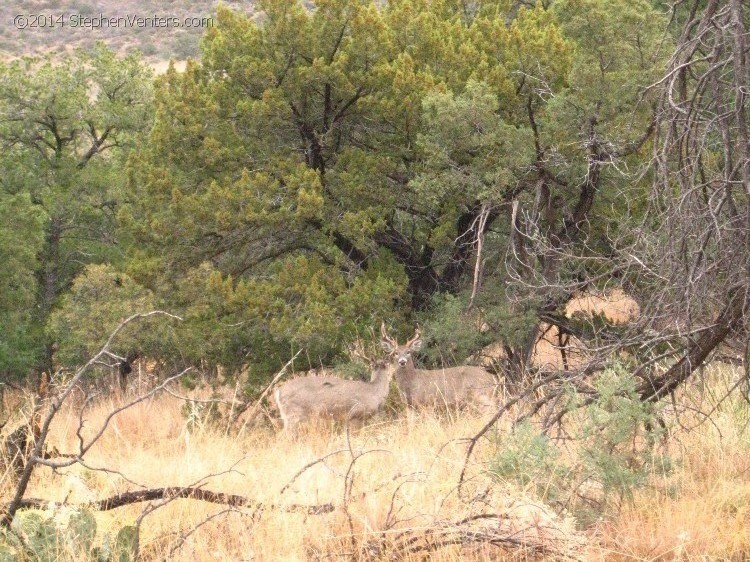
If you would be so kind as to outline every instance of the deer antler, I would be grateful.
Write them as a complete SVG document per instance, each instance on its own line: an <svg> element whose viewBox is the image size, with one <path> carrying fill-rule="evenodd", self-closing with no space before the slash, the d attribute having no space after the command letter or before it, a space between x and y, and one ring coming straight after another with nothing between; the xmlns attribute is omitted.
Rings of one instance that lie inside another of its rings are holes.
<svg viewBox="0 0 750 562"><path fill-rule="evenodd" d="M358 358L368 364L373 364L374 362L372 358L368 356L365 350L364 345L358 337L353 343L349 345L348 349L348 353L351 359L355 362Z"/></svg>
<svg viewBox="0 0 750 562"><path fill-rule="evenodd" d="M381 334L383 338L384 339L393 345L394 347L398 347L398 345L397 341L392 338L388 335L386 327L384 322L382 322L381 325Z"/></svg>
<svg viewBox="0 0 750 562"><path fill-rule="evenodd" d="M404 346L409 347L413 344L412 343L421 338L421 331L419 327L418 326L415 330L415 334L414 335Z"/></svg>

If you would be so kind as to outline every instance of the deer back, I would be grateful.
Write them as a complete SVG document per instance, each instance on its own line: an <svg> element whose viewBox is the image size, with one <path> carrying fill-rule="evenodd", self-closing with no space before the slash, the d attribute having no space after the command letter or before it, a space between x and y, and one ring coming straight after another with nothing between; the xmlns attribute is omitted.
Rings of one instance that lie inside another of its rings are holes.
<svg viewBox="0 0 750 562"><path fill-rule="evenodd" d="M408 403L413 406L434 406L461 407L469 405L490 407L494 402L494 395L497 384L493 376L482 368L471 366L463 366L431 370L425 370L415 369L412 362L411 367L400 367L395 374L397 384L402 391Z"/></svg>
<svg viewBox="0 0 750 562"><path fill-rule="evenodd" d="M371 382L347 380L332 376L306 376L290 380L276 389L274 395L279 412L287 429L315 418L331 418L341 422L356 419L364 419L376 413L385 402L389 387L391 368L385 364L373 367Z"/></svg>

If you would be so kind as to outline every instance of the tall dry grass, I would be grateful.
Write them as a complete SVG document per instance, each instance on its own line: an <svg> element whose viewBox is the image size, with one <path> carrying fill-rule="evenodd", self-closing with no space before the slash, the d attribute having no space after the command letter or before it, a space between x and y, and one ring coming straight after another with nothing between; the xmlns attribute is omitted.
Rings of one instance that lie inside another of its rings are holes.
<svg viewBox="0 0 750 562"><path fill-rule="evenodd" d="M574 516L556 514L525 489L493 478L486 470L496 448L495 439L482 440L470 462L469 481L460 491L456 484L465 458L466 438L476 433L485 420L471 415L438 415L408 411L396 419L376 419L366 428L351 433L313 429L293 438L266 428L236 430L214 423L187 423L180 399L164 394L118 414L87 458L87 465L53 472L43 467L36 470L27 496L76 504L146 487L191 486L245 496L266 506L262 511L251 506L235 508L188 499L138 504L97 514L99 540L140 518L146 508L155 508L141 521L141 548L144 560L267 560L380 559L427 560L546 559L556 554L591 560L742 560L750 556L750 445L747 428L748 408L739 395L723 402L707 421L697 412L683 411L670 415L667 447L676 467L668 476L654 474L645 488L636 491L632 500L587 528L577 528ZM69 407L55 426L49 442L62 452L76 450L79 416ZM708 412L737 372L717 367L710 377L716 394L698 406ZM118 401L101 401L86 411L83 433L93 432ZM288 506L330 504L336 508L326 515L286 510ZM488 536L501 542L500 546L486 543ZM510 431L506 421L497 430L502 433ZM519 543L538 549L518 549Z"/></svg>
<svg viewBox="0 0 750 562"><path fill-rule="evenodd" d="M669 412L666 446L675 466L668 476L653 476L647 487L636 492L632 502L624 505L617 518L602 522L590 532L590 536L596 536L601 546L600 556L609 560L670 560L693 561L719 560L738 561L750 560L750 398L746 388L737 387L737 382L743 375L741 369L716 363L704 371L701 387L683 393L677 398L683 406ZM732 394L726 398L727 392L734 388Z"/></svg>

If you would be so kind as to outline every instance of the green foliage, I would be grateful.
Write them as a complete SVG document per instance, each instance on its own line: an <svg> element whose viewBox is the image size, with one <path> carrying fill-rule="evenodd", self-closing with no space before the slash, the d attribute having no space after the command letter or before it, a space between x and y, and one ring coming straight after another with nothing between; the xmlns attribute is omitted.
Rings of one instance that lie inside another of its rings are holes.
<svg viewBox="0 0 750 562"><path fill-rule="evenodd" d="M231 368L248 365L252 387L263 382L264 376L276 372L299 348L304 348L311 367L331 364L345 352L345 346L359 334L365 334L382 318L389 316L391 303L400 293L398 284L389 276L387 265L350 281L343 275L334 273L314 256L297 255L277 262L267 269L266 279L245 278L236 282L230 277L226 277L207 263L190 271L178 287L173 304L184 314L185 322L175 326L175 345L182 357L196 361L207 358Z"/></svg>
<svg viewBox="0 0 750 562"><path fill-rule="evenodd" d="M512 481L526 488L530 488L538 495L546 500L553 502L559 500L560 485L565 482L568 475L569 469L560 458L559 452L546 436L537 432L530 423L526 422L515 428L512 434L500 440L498 444L498 451L491 464L491 471L497 478L508 481Z"/></svg>
<svg viewBox="0 0 750 562"><path fill-rule="evenodd" d="M482 334L477 328L478 317L474 314L465 314L467 299L451 295L439 295L433 300L429 313L424 316L423 327L425 344L421 353L429 365L441 366L453 364L460 364L472 354L491 342L487 334ZM410 333L405 337L411 337Z"/></svg>
<svg viewBox="0 0 750 562"><path fill-rule="evenodd" d="M581 421L581 432L586 444L580 453L584 467L597 482L601 483L604 495L614 494L619 498L631 498L633 489L644 484L652 469L669 466L663 462L654 464L653 448L660 435L657 422L658 412L653 404L642 402L635 391L637 380L618 363L606 370L597 379L594 386L597 393L597 399L582 410L585 416ZM643 433L647 427L651 428L644 436Z"/></svg>
<svg viewBox="0 0 750 562"><path fill-rule="evenodd" d="M14 522L19 521L15 528L24 536L27 550L32 557L40 562L54 562L57 557L57 553L59 546L58 540L59 540L57 529L53 518L48 518L40 513L34 512L29 512L20 517L15 518Z"/></svg>
<svg viewBox="0 0 750 562"><path fill-rule="evenodd" d="M562 0L554 4L553 8L563 32L576 46L571 72L568 78L569 86L550 105L554 122L549 123L554 134L569 135L587 134L585 120L595 117L597 129L615 146L621 146L623 141L633 140L641 134L652 114L651 107L641 98L644 88L654 82L661 74L666 54L662 34L666 24L663 14L655 10L644 1L632 2L621 0L610 2L595 0Z"/></svg>
<svg viewBox="0 0 750 562"><path fill-rule="evenodd" d="M26 259L14 261L8 276L35 280L8 291L0 274L1 301L18 333L0 341L0 369L20 374L36 360L38 368L52 369L52 339L57 339L60 361L74 364L97 347L106 331L128 314L156 305L185 317L185 322L165 332L149 328L123 334L123 342L153 356L249 371L250 386L260 386L302 347L311 367L342 362L345 345L384 321L404 333L424 318L432 338L430 362L461 361L492 340L521 350L533 329L538 308L588 273L607 277L601 256L613 252L611 232L628 230L626 216L641 216L646 188L639 183L635 203L620 196L629 178L619 171L643 163L634 149L652 117L651 94L642 90L658 76L665 56L661 31L667 22L648 2L565 0L529 8L504 0L481 1L470 5L452 0L423 1L317 0L312 8L296 0L264 0L258 5L263 17L251 18L223 6L201 40L201 58L179 73L173 66L155 81L136 55L120 58L100 45L70 58L22 60L0 66L0 163L4 168L0 193L11 198L23 193L38 215L23 236ZM571 225L571 210L580 203L582 185L594 175L592 220L585 219L587 260L563 260L550 271L546 247ZM517 226L525 227L526 278L539 274L554 288L543 295L506 268ZM485 242L482 290L467 313L479 209L490 209ZM0 227L0 258L14 244ZM509 211L515 203L518 224L511 226ZM84 269L105 262L111 270ZM592 161L604 163L592 173Z"/></svg>
<svg viewBox="0 0 750 562"><path fill-rule="evenodd" d="M51 335L59 345L58 360L67 365L79 364L94 355L123 320L136 313L145 313L155 309L154 298L150 291L139 286L127 275L119 272L109 265L89 265L74 281L70 291L63 297L59 308L50 316L49 327ZM165 332L158 329L159 321L155 319L148 319L130 324L118 335L117 345L122 349L158 353L158 349L164 344Z"/></svg>
<svg viewBox="0 0 750 562"><path fill-rule="evenodd" d="M28 193L13 195L0 192L0 263L4 264L0 272L0 378L6 374L17 375L24 372L37 360L36 353L39 334L34 331L34 304L38 287L35 273L39 265L38 256L43 244L45 215L44 211L32 203Z"/></svg>
<svg viewBox="0 0 750 562"><path fill-rule="evenodd" d="M0 561L9 560L22 560L32 562L53 562L64 559L98 562L128 562L135 559L135 550L137 542L137 529L132 526L122 526L112 542L112 537L106 535L101 545L95 545L97 526L94 514L90 511L62 509L54 512L27 510L19 512L13 520L12 533L3 533L0 537Z"/></svg>
<svg viewBox="0 0 750 562"><path fill-rule="evenodd" d="M36 562L53 562L64 558L99 561L98 550L93 547L97 528L95 517L91 512L84 510L71 512L51 513L30 510L19 512L13 520L12 531L22 538L24 555L21 559L26 559ZM11 546L18 539L9 541L2 547L13 548L17 553L19 549Z"/></svg>
<svg viewBox="0 0 750 562"><path fill-rule="evenodd" d="M655 8L647 1L560 0L554 3L551 8L566 39L575 46L566 87L546 104L540 126L540 136L545 145L555 148L556 154L549 170L566 178L580 177L586 173L592 148L612 156L616 165L603 168L593 214L598 218L591 223L589 243L605 255L611 255L612 231L628 237L634 221L641 219L650 182L646 174L642 182L633 179L633 171L644 170L649 161L635 149L647 138L645 134L653 117L656 91L645 89L660 79L671 50L670 42L663 35L667 25L664 11ZM554 195L559 196L558 205L572 205L578 193L578 182L555 187ZM594 276L602 266L596 259L584 263ZM569 272L570 278L582 274L579 270Z"/></svg>
<svg viewBox="0 0 750 562"><path fill-rule="evenodd" d="M456 295L440 294L433 298L429 311L419 316L420 322L424 329L425 346L421 354L430 366L443 366L463 363L489 345L499 343L515 350L523 349L528 332L536 326L537 318L535 303L532 298L526 298L522 307L510 302L506 293L496 287L489 287L480 292L476 305L472 310L468 311L469 296L466 291ZM402 335L410 338L411 333Z"/></svg>
<svg viewBox="0 0 750 562"><path fill-rule="evenodd" d="M531 489L546 501L572 511L582 520L595 518L631 499L634 490L646 484L648 477L654 473L661 474L670 470L670 460L656 452L656 446L660 433L656 428L659 414L656 405L642 402L635 392L635 380L620 364L601 372L594 385L595 399L589 403L586 394L578 394L570 388L567 400L568 415L566 427L572 438L570 447L559 447L527 422L515 428L511 434L500 438L491 470L501 479L514 482Z"/></svg>
<svg viewBox="0 0 750 562"><path fill-rule="evenodd" d="M312 11L291 0L262 1L263 19L256 21L222 7L202 42L202 64L190 63L183 74L170 70L156 82L156 122L148 142L129 161L131 203L118 215L128 242L128 272L188 318L184 333L192 357L227 363L248 362L260 377L275 371L298 347L304 347L313 364L330 364L341 358L342 344L385 319L392 324L413 324L411 313L420 296L419 277L440 276L435 264L446 263L456 243L459 222L480 201L503 201L526 175L534 153L528 130L522 125L524 80L518 69L561 88L571 55L549 10L523 10L509 20L509 4L481 3L471 15L459 3L404 0L380 7L374 2L319 0Z"/></svg>
<svg viewBox="0 0 750 562"><path fill-rule="evenodd" d="M12 252L24 260L9 259L8 275L16 278L33 275L37 283L26 283L24 292L6 293L19 305L33 295L32 316L17 323L30 337L18 344L13 366L1 358L4 368L18 376L26 375L32 357L36 359L35 367L46 370L53 368L50 353L53 343L44 336L45 325L60 296L87 263L116 261L113 219L122 193L123 177L121 173L128 151L149 125L151 108L150 72L136 56L120 58L99 43L88 52L54 58L26 58L0 65L0 162L4 172L0 181L1 222L0 257ZM4 232L6 224L16 226L18 239L9 238ZM19 213L16 217L5 216L7 212Z"/></svg>
<svg viewBox="0 0 750 562"><path fill-rule="evenodd" d="M93 514L89 511L81 510L71 516L67 528L66 533L70 541L76 544L78 548L84 552L91 552L96 533L96 520Z"/></svg>
<svg viewBox="0 0 750 562"><path fill-rule="evenodd" d="M497 95L486 83L470 80L462 94L442 93L428 94L423 100L425 133L418 135L417 145L423 154L422 168L411 184L414 194L421 203L435 210L433 217L435 224L427 241L433 248L450 247L456 235L455 224L462 211L476 201L500 201L509 188L517 184L532 162L533 154L527 131L518 129L504 122L497 112Z"/></svg>
<svg viewBox="0 0 750 562"><path fill-rule="evenodd" d="M138 542L138 529L133 526L123 526L118 532L116 537L112 555L110 559L114 562L129 562L136 559L136 549Z"/></svg>

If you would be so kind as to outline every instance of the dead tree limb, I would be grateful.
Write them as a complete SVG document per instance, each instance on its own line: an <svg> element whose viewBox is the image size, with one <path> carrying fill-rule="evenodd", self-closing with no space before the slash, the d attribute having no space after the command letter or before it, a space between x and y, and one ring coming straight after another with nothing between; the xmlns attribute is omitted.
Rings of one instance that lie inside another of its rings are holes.
<svg viewBox="0 0 750 562"><path fill-rule="evenodd" d="M330 513L335 509L333 503L315 504L291 504L284 506L269 504L262 504L244 496L215 492L197 487L163 487L122 493L97 501L73 505L73 507L98 511L108 511L125 506L148 501L176 499L184 498L237 507L251 507L262 510L278 510L288 512L299 512L311 515L320 515ZM66 504L35 498L23 498L16 509L45 509L51 507L71 507L71 504Z"/></svg>
<svg viewBox="0 0 750 562"><path fill-rule="evenodd" d="M539 556L545 559L564 560L579 560L580 556L571 551L570 538L553 527L546 528L537 524L525 529L508 525L507 516L493 513L483 513L469 516L457 521L439 521L428 527L411 528L403 530L390 542L381 536L365 545L365 551L389 559L410 559L415 555L427 556L431 553L450 546L476 547L478 545L491 546L499 549L525 553L534 557Z"/></svg>
<svg viewBox="0 0 750 562"><path fill-rule="evenodd" d="M661 376L650 379L642 385L638 392L642 399L648 401L655 401L667 395L673 391L691 375L705 360L714 349L725 340L729 333L740 326L743 320L745 304L745 293L738 287L734 287L729 291L728 300L714 324L702 333L697 339L690 341L682 358L673 365Z"/></svg>

